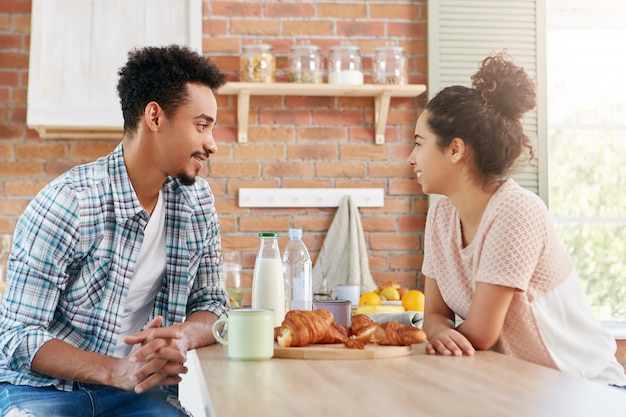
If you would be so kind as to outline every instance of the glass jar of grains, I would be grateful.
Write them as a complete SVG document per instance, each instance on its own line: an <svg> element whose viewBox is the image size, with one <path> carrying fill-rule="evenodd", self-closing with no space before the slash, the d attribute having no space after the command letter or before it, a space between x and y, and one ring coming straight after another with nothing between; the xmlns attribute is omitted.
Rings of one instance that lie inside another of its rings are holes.
<svg viewBox="0 0 626 417"><path fill-rule="evenodd" d="M390 42L385 46L376 48L375 53L373 82L376 84L401 85L407 84L407 62L403 48Z"/></svg>
<svg viewBox="0 0 626 417"><path fill-rule="evenodd" d="M275 81L275 58L273 54L271 45L263 44L256 40L254 43L243 46L243 52L240 61L240 81L248 82L271 83Z"/></svg>
<svg viewBox="0 0 626 417"><path fill-rule="evenodd" d="M322 61L319 47L312 45L305 41L300 45L296 45L292 46L288 59L289 70L288 75L288 81L295 83L323 83Z"/></svg>

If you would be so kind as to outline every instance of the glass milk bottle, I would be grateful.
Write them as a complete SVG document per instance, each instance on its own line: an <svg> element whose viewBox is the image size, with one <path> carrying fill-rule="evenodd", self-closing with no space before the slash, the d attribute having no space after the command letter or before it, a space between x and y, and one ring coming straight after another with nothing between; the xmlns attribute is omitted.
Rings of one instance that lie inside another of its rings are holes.
<svg viewBox="0 0 626 417"><path fill-rule="evenodd" d="M285 315L285 297L283 267L278 244L278 233L258 233L261 240L260 247L255 262L252 286L252 308L262 308L274 310L274 327L278 327L281 325Z"/></svg>
<svg viewBox="0 0 626 417"><path fill-rule="evenodd" d="M348 42L344 41L341 45L330 48L328 63L328 84L335 84L363 85L364 80L364 75L362 69L362 58L358 47L350 45Z"/></svg>

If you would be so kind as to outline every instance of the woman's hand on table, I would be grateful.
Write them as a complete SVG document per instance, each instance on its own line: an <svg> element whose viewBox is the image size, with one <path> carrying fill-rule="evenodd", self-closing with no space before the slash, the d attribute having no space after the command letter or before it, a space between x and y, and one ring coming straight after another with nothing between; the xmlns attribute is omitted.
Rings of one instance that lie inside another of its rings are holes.
<svg viewBox="0 0 626 417"><path fill-rule="evenodd" d="M445 328L433 335L429 335L428 341L429 342L425 349L427 354L440 354L446 356L459 356L466 355L470 356L475 353L475 349L466 337L456 330L452 328Z"/></svg>

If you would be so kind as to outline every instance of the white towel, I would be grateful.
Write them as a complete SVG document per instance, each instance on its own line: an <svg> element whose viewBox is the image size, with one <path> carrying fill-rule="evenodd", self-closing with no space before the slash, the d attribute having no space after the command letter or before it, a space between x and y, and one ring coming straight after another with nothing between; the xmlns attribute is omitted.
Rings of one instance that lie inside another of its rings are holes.
<svg viewBox="0 0 626 417"><path fill-rule="evenodd" d="M321 287L323 278L325 276L328 291L334 289L337 285L348 284L361 286L361 293L374 290L376 287L369 268L367 249L358 207L348 194L341 201L327 234L313 268L313 291L318 292Z"/></svg>

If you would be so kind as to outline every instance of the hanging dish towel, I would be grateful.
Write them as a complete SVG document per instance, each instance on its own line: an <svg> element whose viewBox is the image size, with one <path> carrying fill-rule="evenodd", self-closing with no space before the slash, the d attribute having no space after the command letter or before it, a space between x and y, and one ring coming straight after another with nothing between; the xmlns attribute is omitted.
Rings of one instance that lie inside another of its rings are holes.
<svg viewBox="0 0 626 417"><path fill-rule="evenodd" d="M359 211L352 198L348 195L342 199L327 234L313 269L313 289L316 293L322 286L323 277L326 277L327 290L331 290L340 284L361 285L361 293L374 290L376 287L369 268L367 249Z"/></svg>

